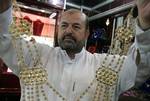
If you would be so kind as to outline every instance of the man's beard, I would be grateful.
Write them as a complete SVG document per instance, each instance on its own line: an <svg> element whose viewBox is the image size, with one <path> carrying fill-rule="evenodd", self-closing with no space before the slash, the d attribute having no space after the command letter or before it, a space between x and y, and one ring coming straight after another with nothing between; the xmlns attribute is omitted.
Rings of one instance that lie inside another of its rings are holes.
<svg viewBox="0 0 150 101"><path fill-rule="evenodd" d="M60 39L58 39L58 43L60 47L64 50L66 50L66 52L71 53L79 53L85 45L85 40L79 41L77 42L75 38L71 36L67 36L65 37L64 37Z"/></svg>

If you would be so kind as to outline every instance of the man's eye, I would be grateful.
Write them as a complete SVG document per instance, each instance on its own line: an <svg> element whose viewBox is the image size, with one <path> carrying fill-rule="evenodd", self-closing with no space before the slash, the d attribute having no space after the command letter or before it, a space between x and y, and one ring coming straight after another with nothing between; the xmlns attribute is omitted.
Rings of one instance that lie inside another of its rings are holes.
<svg viewBox="0 0 150 101"><path fill-rule="evenodd" d="M63 25L65 24L61 25L62 28L66 28L67 26L68 25Z"/></svg>
<svg viewBox="0 0 150 101"><path fill-rule="evenodd" d="M80 26L74 26L75 29L81 29Z"/></svg>

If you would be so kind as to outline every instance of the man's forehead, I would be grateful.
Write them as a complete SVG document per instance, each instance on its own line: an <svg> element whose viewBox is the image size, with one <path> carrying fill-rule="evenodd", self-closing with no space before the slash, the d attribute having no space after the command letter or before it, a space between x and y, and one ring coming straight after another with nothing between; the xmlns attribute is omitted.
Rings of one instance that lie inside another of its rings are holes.
<svg viewBox="0 0 150 101"><path fill-rule="evenodd" d="M81 21L79 22L85 22L86 20L86 18L85 14L82 13L78 11L79 12L65 12L61 15L61 19L59 20L64 21L64 20L67 21L73 21L77 20L77 22Z"/></svg>
<svg viewBox="0 0 150 101"><path fill-rule="evenodd" d="M86 19L86 15L79 10L75 9L70 9L66 11L65 10L62 14L62 17L65 16L69 15L67 16L76 15L77 15L81 17Z"/></svg>

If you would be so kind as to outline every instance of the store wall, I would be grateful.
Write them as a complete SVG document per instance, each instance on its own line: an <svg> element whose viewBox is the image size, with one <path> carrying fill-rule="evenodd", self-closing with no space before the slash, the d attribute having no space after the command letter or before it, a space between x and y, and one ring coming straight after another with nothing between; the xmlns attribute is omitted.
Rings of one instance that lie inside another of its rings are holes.
<svg viewBox="0 0 150 101"><path fill-rule="evenodd" d="M89 49L89 47L95 47L95 51L93 52L100 53L106 53L108 50L111 44L112 37L112 33L113 34L115 29L119 26L121 26L123 24L124 20L128 14L131 9L130 7L129 9L127 9L123 11L117 12L107 16L105 16L101 18L94 20L90 22L90 36L87 43L87 49ZM109 4L98 9L99 11L104 12L116 7L120 6L124 4L129 3L135 0L115 0L115 1L110 4ZM101 31L96 31L99 35L100 36L101 34L101 37L93 39L92 36L96 33L93 31L98 30L100 29L104 29L105 31L105 33L101 33ZM109 25L106 25L106 22L109 18ZM114 27L114 30L113 29ZM106 37L103 37L104 36Z"/></svg>
<svg viewBox="0 0 150 101"><path fill-rule="evenodd" d="M33 34L37 36L41 36L54 38L55 26L55 19L51 19L47 17L44 17L28 13L22 12L21 13L23 18L27 19L29 22L33 23ZM21 18L20 15L20 13L19 12L15 12L14 15L19 18Z"/></svg>

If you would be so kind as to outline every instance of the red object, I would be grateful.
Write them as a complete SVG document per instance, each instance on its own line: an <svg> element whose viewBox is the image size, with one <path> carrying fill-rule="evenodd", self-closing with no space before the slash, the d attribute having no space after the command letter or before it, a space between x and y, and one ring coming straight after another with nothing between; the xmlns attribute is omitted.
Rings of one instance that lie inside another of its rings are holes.
<svg viewBox="0 0 150 101"><path fill-rule="evenodd" d="M92 54L96 52L96 46L89 46L88 51L92 53Z"/></svg>
<svg viewBox="0 0 150 101"><path fill-rule="evenodd" d="M31 23L32 23L32 20L27 16L25 16L24 19Z"/></svg>
<svg viewBox="0 0 150 101"><path fill-rule="evenodd" d="M41 22L41 20L37 19L37 20L33 22L33 34L37 36L41 36L41 34L44 24L45 23Z"/></svg>

